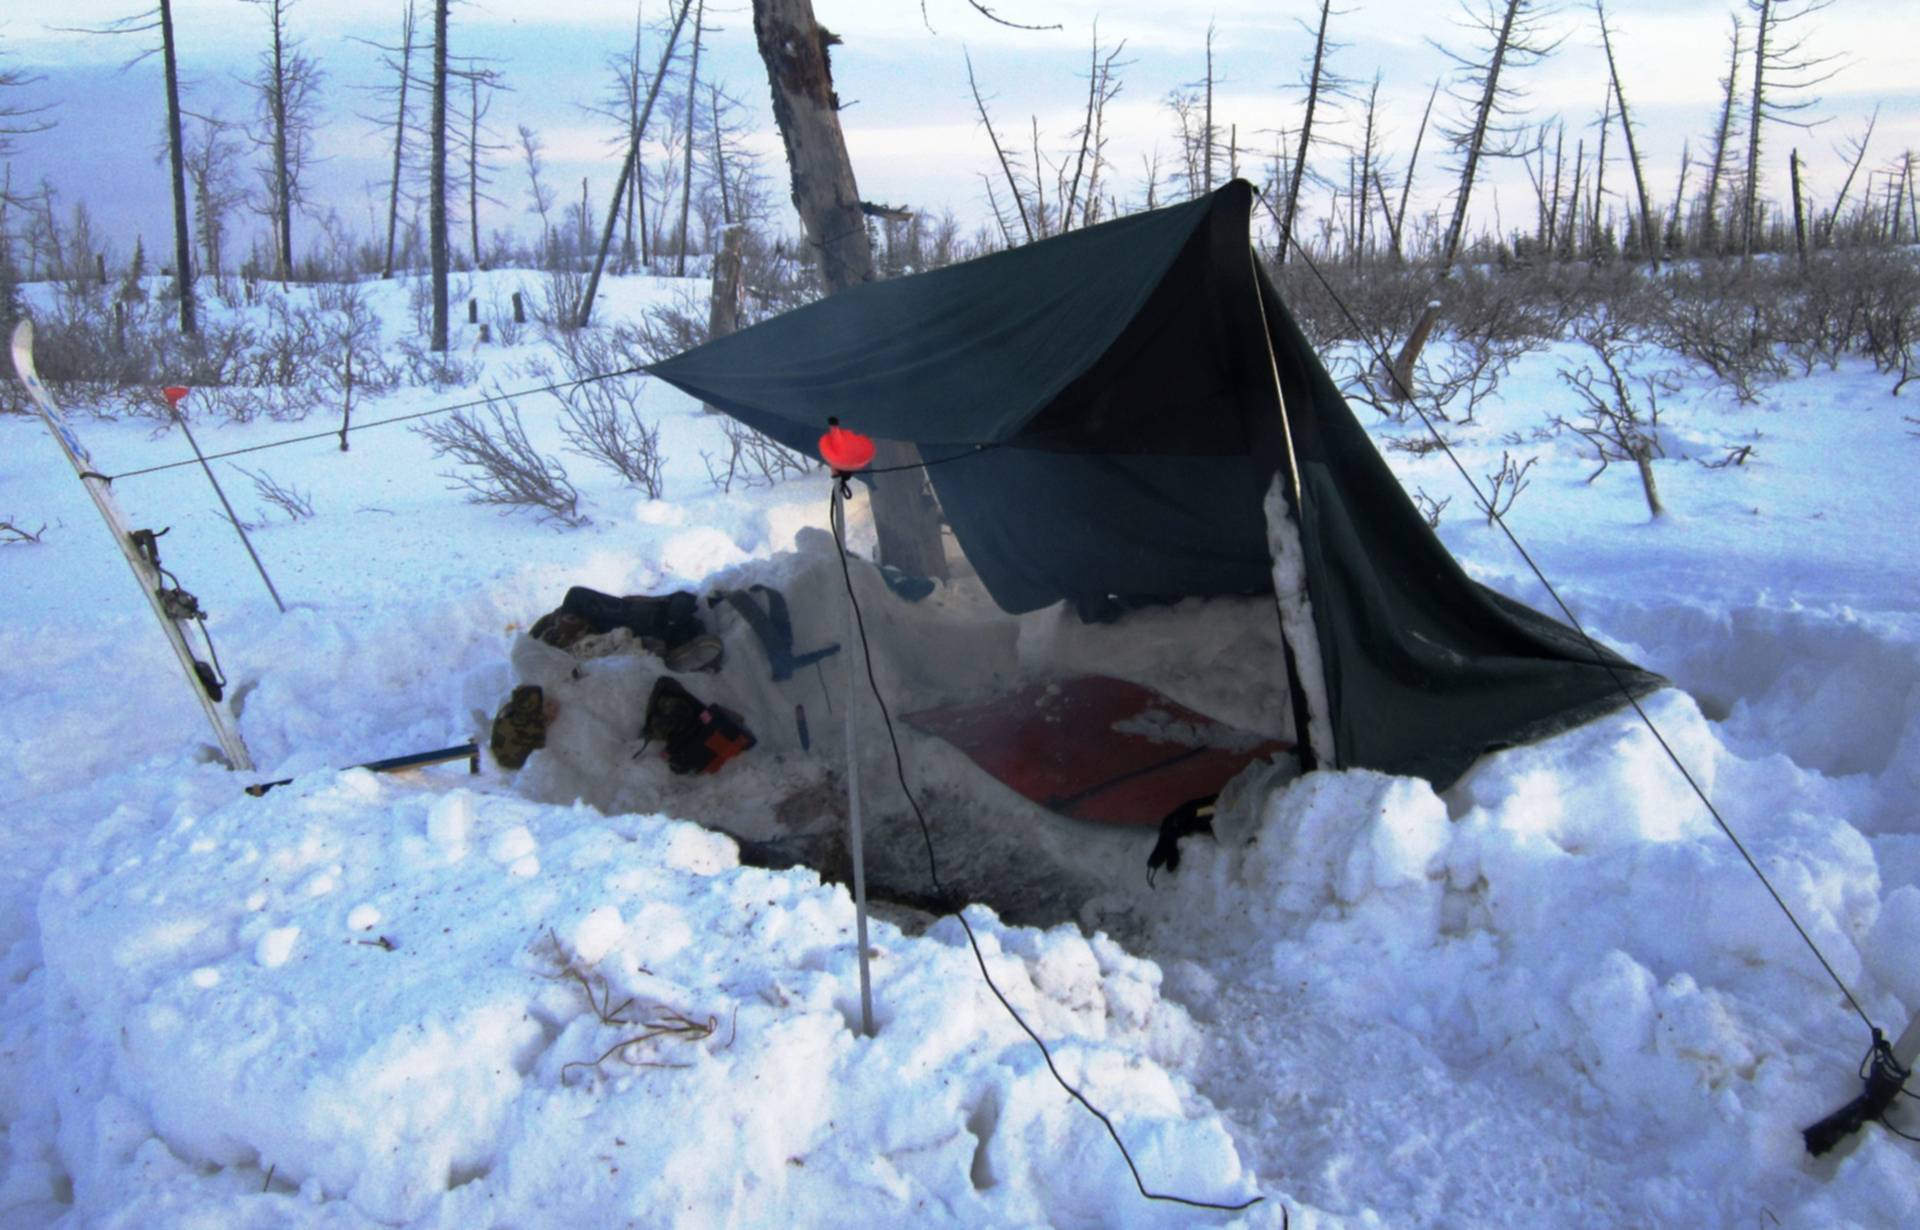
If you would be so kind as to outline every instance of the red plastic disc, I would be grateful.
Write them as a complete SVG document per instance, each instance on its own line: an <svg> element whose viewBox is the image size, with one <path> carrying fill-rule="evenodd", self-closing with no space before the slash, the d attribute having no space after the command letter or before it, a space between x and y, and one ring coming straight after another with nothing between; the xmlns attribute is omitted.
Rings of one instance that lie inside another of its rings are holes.
<svg viewBox="0 0 1920 1230"><path fill-rule="evenodd" d="M865 468L875 456L875 445L872 439L859 433L834 425L819 440L820 455L835 471L852 472Z"/></svg>
<svg viewBox="0 0 1920 1230"><path fill-rule="evenodd" d="M187 386L168 386L163 388L162 392L170 407L177 408L178 404L189 394L190 390Z"/></svg>

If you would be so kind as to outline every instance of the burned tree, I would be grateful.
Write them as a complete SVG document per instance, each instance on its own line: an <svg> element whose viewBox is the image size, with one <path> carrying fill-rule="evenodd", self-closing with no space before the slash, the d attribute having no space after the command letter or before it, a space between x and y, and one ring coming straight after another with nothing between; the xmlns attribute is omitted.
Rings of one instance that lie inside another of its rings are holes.
<svg viewBox="0 0 1920 1230"><path fill-rule="evenodd" d="M863 208L838 119L838 99L833 89L828 51L838 40L815 21L811 0L753 0L755 33L770 79L774 117L782 135L791 174L793 199L830 294L876 279L876 271ZM922 491L924 476L917 469L898 470L918 463L918 450L900 442L881 442L875 468L895 472L877 475L872 500L882 560L913 574L945 578L947 571L938 518Z"/></svg>
<svg viewBox="0 0 1920 1230"><path fill-rule="evenodd" d="M1309 71L1302 84L1307 94L1297 150L1293 159L1282 216L1277 260L1282 263L1286 262L1298 214L1298 202L1309 156L1316 113L1323 99L1342 97L1349 83L1333 71L1328 61L1329 53L1337 50L1343 45L1328 43L1327 32L1331 14L1331 0L1322 0L1317 26L1314 30L1314 50Z"/></svg>
<svg viewBox="0 0 1920 1230"><path fill-rule="evenodd" d="M277 270L282 283L291 277L294 262L291 229L293 205L301 199L301 176L313 157L313 135L318 122L318 92L323 76L320 66L287 35L286 18L294 0L248 0L267 10L272 42L251 82L256 95L259 122L249 133L256 147L267 153L266 165L261 168L262 199L259 209L270 221L274 235Z"/></svg>
<svg viewBox="0 0 1920 1230"><path fill-rule="evenodd" d="M1468 92L1453 95L1466 109L1460 124L1442 130L1461 157L1460 178L1441 256L1441 276L1448 274L1457 258L1466 223L1471 192L1483 159L1512 156L1518 149L1519 132L1510 119L1523 95L1512 83L1513 74L1544 59L1557 45L1557 40L1545 41L1539 30L1533 0L1488 0L1489 6L1483 14L1466 9L1470 25L1490 41L1477 58L1469 58L1439 47L1456 64L1456 86Z"/></svg>
<svg viewBox="0 0 1920 1230"><path fill-rule="evenodd" d="M1725 178L1728 157L1732 147L1733 127L1740 64L1745 51L1741 44L1743 27L1737 15L1731 18L1729 62L1727 75L1722 81L1722 102L1708 161L1707 180L1699 224L1699 246L1709 253L1717 249L1719 242L1718 217L1720 187Z"/></svg>
<svg viewBox="0 0 1920 1230"><path fill-rule="evenodd" d="M431 270L431 327L430 350L444 353L449 347L448 279L450 259L446 204L447 103L448 75L447 37L450 0L435 0L431 103L429 127L429 235Z"/></svg>
<svg viewBox="0 0 1920 1230"><path fill-rule="evenodd" d="M603 233L584 295L577 322L583 328L589 320L620 211L621 200L626 196L630 179L637 174L641 139L664 80L681 31L695 0L682 0L638 118L630 127L627 152L604 224ZM582 216L584 222L585 208L583 201Z"/></svg>
<svg viewBox="0 0 1920 1230"><path fill-rule="evenodd" d="M1595 0L1595 7L1612 84L1613 97L1618 107L1620 123L1627 146L1631 172L1634 177L1640 223L1640 233L1648 260L1657 272L1659 265L1659 231L1654 225L1646 183L1636 144L1628 106L1621 84L1603 0Z"/></svg>
<svg viewBox="0 0 1920 1230"><path fill-rule="evenodd" d="M1833 0L1748 0L1748 8L1756 17L1753 82L1748 117L1746 176L1742 217L1742 256L1751 259L1760 218L1760 155L1763 124L1768 120L1804 128L1809 124L1796 117L1817 104L1818 98L1799 96L1838 73L1837 56L1815 56L1806 51L1807 35L1801 24L1807 17L1828 7Z"/></svg>

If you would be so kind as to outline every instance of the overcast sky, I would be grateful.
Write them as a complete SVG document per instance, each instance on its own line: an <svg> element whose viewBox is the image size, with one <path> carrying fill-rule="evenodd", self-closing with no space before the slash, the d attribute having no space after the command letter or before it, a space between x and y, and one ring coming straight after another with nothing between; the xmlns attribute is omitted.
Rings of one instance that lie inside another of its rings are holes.
<svg viewBox="0 0 1920 1230"><path fill-rule="evenodd" d="M1096 17L1103 45L1126 41L1121 95L1106 115L1122 197L1141 195L1145 157L1173 158L1175 127L1164 101L1171 90L1202 80L1208 22L1215 27L1216 118L1249 150L1242 172L1258 181L1279 129L1297 127L1313 0L996 0L1003 15L1062 29L1026 32L998 27L957 0L906 0L814 0L820 21L844 39L833 60L848 142L864 197L984 221L980 174L994 169L992 150L972 108L963 53L969 51L998 126L1028 143L1037 118L1043 154L1064 157L1085 103L1085 63ZM93 38L57 28L103 23L139 10L144 0L7 0L0 12L0 64L42 77L13 100L49 104L54 131L20 139L11 161L15 189L50 178L66 205L83 198L123 256L137 230L153 251L167 246L167 187L157 158L164 101L157 57L122 70L139 38ZM524 122L542 135L564 200L577 195L584 176L598 214L618 170L608 122L585 111L609 86L603 60L631 45L633 0L471 0L454 8L451 52L493 58L510 88L489 117L504 139ZM1920 147L1920 0L1840 0L1805 23L1810 51L1845 58L1810 117L1828 120L1810 133L1773 125L1767 133L1762 174L1782 180L1789 147L1801 149L1817 199L1829 200L1845 170L1836 149L1880 107L1869 167ZM1670 198L1685 140L1699 152L1714 119L1730 16L1744 0L1611 0L1624 86L1657 197ZM386 179L387 136L360 115L381 107L365 90L380 79L376 53L355 38L397 39L401 0L295 0L289 24L328 73L314 201L364 228ZM1362 84L1378 73L1389 168L1404 166L1430 85L1448 64L1428 40L1469 51L1473 43L1452 0L1353 0L1333 18L1337 69ZM240 85L268 38L264 12L239 0L173 0L188 106L242 119L251 107ZM1591 145L1607 79L1590 3L1565 3L1546 22L1564 41L1546 63L1519 76L1535 118L1558 115ZM778 197L786 197L785 176L745 0L715 3L701 70L748 104ZM1511 228L1531 222L1532 196L1518 167L1504 167L1476 195L1476 214ZM517 167L496 171L497 206L482 206L483 229L526 225L529 197ZM1450 189L1443 152L1430 137L1415 185L1416 204L1436 204ZM1628 184L1616 128L1607 172L1614 187ZM667 0L642 0L648 20L665 13ZM1324 157L1328 172L1345 165L1331 150Z"/></svg>

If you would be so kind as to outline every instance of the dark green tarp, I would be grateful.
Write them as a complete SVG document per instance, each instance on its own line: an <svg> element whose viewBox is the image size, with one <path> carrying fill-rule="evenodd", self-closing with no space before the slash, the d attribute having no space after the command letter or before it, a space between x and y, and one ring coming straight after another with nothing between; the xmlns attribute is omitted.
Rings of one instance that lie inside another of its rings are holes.
<svg viewBox="0 0 1920 1230"><path fill-rule="evenodd" d="M829 417L865 434L917 444L955 536L997 603L1015 613L1066 600L1271 593L1273 580L1261 497L1281 474L1300 533L1337 763L1419 775L1445 786L1485 751L1540 737L1608 711L1663 681L1608 653L1603 664L1572 630L1469 580L1405 496L1288 313L1248 245L1252 188L1238 180L1209 196L917 276L861 286L654 364L651 372L786 444L814 455Z"/></svg>

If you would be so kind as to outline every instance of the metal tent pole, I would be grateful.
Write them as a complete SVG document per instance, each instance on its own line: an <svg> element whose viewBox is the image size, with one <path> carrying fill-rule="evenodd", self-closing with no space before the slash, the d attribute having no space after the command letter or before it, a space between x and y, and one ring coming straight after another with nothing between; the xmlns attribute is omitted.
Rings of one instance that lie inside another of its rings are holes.
<svg viewBox="0 0 1920 1230"><path fill-rule="evenodd" d="M849 651L846 655L848 688L845 723L851 861L856 914L862 1032L866 1037L874 1034L868 943L868 918L863 849L863 831L855 713L859 692L858 662L850 650L856 645L864 646L849 568L848 573ZM836 481L833 505L837 515L834 530L844 568L846 564L845 503Z"/></svg>

